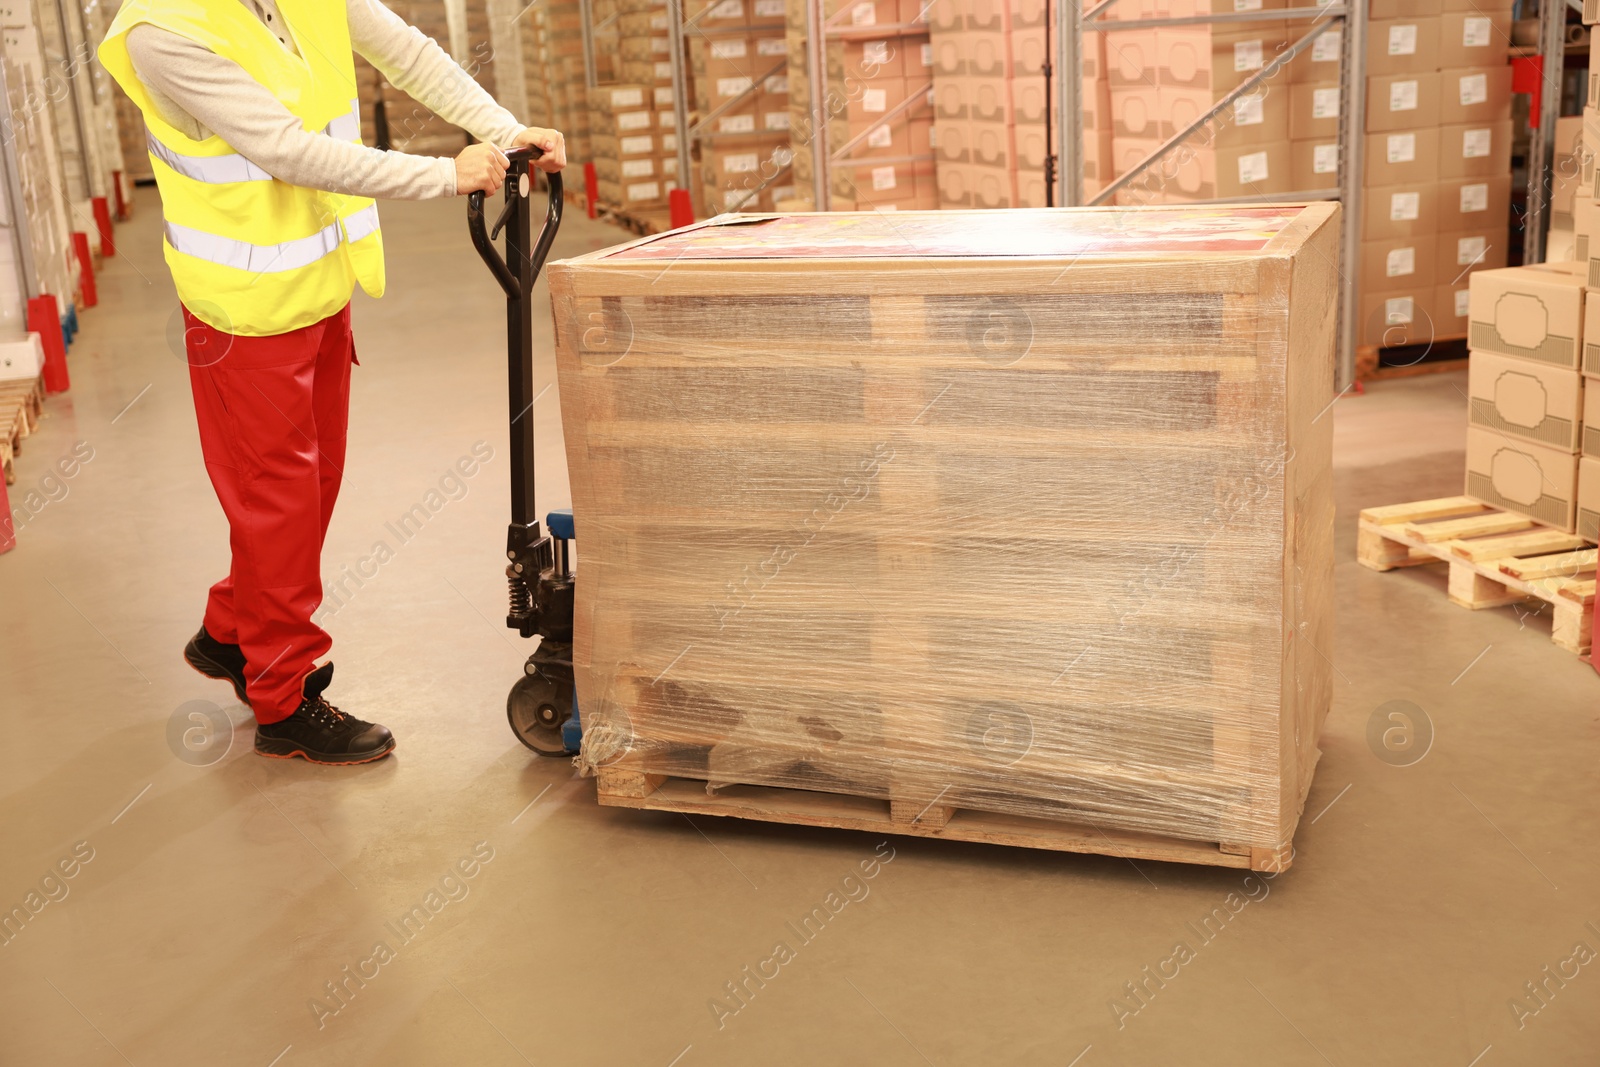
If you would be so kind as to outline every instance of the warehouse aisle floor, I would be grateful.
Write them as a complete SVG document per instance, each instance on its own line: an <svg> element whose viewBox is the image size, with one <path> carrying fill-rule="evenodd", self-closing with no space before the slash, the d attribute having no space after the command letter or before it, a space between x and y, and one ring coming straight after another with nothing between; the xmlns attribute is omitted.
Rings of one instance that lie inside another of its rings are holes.
<svg viewBox="0 0 1600 1067"><path fill-rule="evenodd" d="M501 627L505 465L502 300L467 242L462 202L385 206L391 293L380 305L361 297L348 478L324 559L327 575L355 574L326 623L335 637L335 702L396 730L397 757L353 770L255 758L247 712L181 662L208 584L226 568L227 532L201 467L153 191L142 190L70 360L74 390L53 400L18 462L19 549L0 559L0 699L8 732L0 753L0 910L35 908L0 944L0 1064L378 1065L1077 1064L1579 1065L1596 1063L1600 1047L1600 678L1548 639L1548 618L1451 607L1438 572L1370 573L1354 563L1355 509L1458 492L1465 406L1460 375L1386 385L1339 402L1336 696L1292 871L1271 881L1230 871L603 809L565 761L533 759L510 735L501 709L526 649ZM1397 699L1417 705L1432 725L1431 749L1411 767L1384 761L1367 740L1375 711ZM537 401L544 507L567 500L554 392ZM619 230L573 218L557 246L567 256L621 240ZM445 476L481 440L494 455L460 486ZM220 703L236 729L207 746L203 703ZM406 538L390 525L420 502L430 517ZM538 376L552 380L549 324L539 323ZM46 479L47 466L79 449L72 477ZM804 941L791 926L820 907L825 918ZM780 941L792 951L779 970L766 963Z"/></svg>

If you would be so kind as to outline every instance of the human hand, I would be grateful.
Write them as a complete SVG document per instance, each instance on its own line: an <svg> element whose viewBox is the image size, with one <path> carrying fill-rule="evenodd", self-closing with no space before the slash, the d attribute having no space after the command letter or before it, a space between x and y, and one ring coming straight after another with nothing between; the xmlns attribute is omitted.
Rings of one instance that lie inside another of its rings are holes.
<svg viewBox="0 0 1600 1067"><path fill-rule="evenodd" d="M455 157L456 193L462 195L474 192L492 193L498 191L504 183L504 177L510 162L500 147L486 143L470 144Z"/></svg>
<svg viewBox="0 0 1600 1067"><path fill-rule="evenodd" d="M563 135L558 130L534 127L526 127L514 139L513 146L531 145L538 146L544 153L533 165L538 169L548 173L554 173L562 170L567 162Z"/></svg>

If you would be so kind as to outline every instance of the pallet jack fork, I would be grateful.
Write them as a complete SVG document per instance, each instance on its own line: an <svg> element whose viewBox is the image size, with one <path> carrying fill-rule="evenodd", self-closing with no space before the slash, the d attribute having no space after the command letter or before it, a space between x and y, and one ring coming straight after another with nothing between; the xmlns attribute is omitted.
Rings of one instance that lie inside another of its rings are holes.
<svg viewBox="0 0 1600 1067"><path fill-rule="evenodd" d="M576 538L571 510L556 510L546 515L546 536L535 514L535 447L532 408L535 399L532 357L532 289L555 239L562 218L563 194L561 174L548 174L548 208L536 241L531 236L531 195L535 180L529 164L543 154L536 146L509 149L510 164L504 187L504 206L490 229L485 230L485 193L473 192L468 199L468 223L474 245L507 297L511 515L506 544L509 609L505 624L523 636L541 639L507 697L507 715L513 732L524 745L543 756L562 756L576 752L582 739L572 667L572 648L575 575L568 546ZM494 243L504 229L507 249L502 257Z"/></svg>

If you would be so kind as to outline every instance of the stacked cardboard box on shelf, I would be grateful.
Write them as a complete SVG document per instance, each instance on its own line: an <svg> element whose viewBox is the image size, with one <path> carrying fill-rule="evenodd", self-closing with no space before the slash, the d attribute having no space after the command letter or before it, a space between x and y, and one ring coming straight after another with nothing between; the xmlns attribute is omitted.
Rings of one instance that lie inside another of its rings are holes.
<svg viewBox="0 0 1600 1067"><path fill-rule="evenodd" d="M1507 62L1510 25L1509 5L1454 0L1371 0L1368 34L1364 212L1359 291L1360 345L1384 347L1466 336L1468 320L1468 283L1471 272L1505 266L1509 225L1511 121L1510 72Z"/></svg>
<svg viewBox="0 0 1600 1067"><path fill-rule="evenodd" d="M467 134L385 80L380 80L379 96L382 101L389 145L398 150L414 154L454 156L467 144ZM396 14L431 38L449 54L451 44L447 13L443 0L392 0L389 4Z"/></svg>
<svg viewBox="0 0 1600 1067"><path fill-rule="evenodd" d="M815 188L811 149L814 126L823 123L831 156L830 207L835 210L873 209L882 210L931 209L939 206L933 152L932 55L923 0L827 0L824 6L826 92L810 84L806 72L807 21L805 0L788 0L785 7L795 188L802 197Z"/></svg>
<svg viewBox="0 0 1600 1067"><path fill-rule="evenodd" d="M1045 39L1045 9L1040 0L935 0L928 8L934 101L934 146L940 207L985 208L1045 206L1046 122L1051 104L1045 92L1043 66L1048 57ZM1083 41L1084 195L1093 195L1108 180L1110 147L1101 34L1089 33ZM1059 128L1050 147L1059 145Z"/></svg>
<svg viewBox="0 0 1600 1067"><path fill-rule="evenodd" d="M1113 171L1119 176L1127 173L1161 144L1208 112L1218 101L1272 61L1287 43L1288 28L1284 20L1269 18L1244 22L1108 32L1105 47L1112 115ZM1118 194L1118 203L1138 204L1291 192L1290 113L1291 94L1282 75L1239 97L1202 132L1135 179ZM1161 4L1150 15L1207 13L1209 3ZM1281 3L1266 4L1267 14ZM1131 9L1121 17L1136 17Z"/></svg>
<svg viewBox="0 0 1600 1067"><path fill-rule="evenodd" d="M1469 285L1469 416L1466 493L1476 499L1518 513L1555 528L1594 539L1594 520L1587 521L1588 533L1578 519L1579 455L1584 443L1585 380L1582 372L1586 326L1586 264L1554 263L1473 272Z"/></svg>
<svg viewBox="0 0 1600 1067"><path fill-rule="evenodd" d="M667 206L668 179L659 169L660 147L659 129L653 86L617 84L597 87L589 92L591 119L591 141L600 202L614 208L632 212L661 210Z"/></svg>
<svg viewBox="0 0 1600 1067"><path fill-rule="evenodd" d="M660 198L664 199L670 190L679 186L672 66L667 21L667 9L664 0L619 0L620 13L616 22L619 41L619 65L621 84L646 88L645 106L653 113L651 130L620 131L616 157L607 157L602 169L597 145L597 170L616 170L622 182L657 182L660 186Z"/></svg>
<svg viewBox="0 0 1600 1067"><path fill-rule="evenodd" d="M592 159L590 140L590 119L583 58L581 14L577 0L544 0L518 19L527 110L524 122L560 130L564 135L569 161L579 165Z"/></svg>
<svg viewBox="0 0 1600 1067"><path fill-rule="evenodd" d="M791 171L791 65L788 59L783 0L700 0L689 8L695 25L688 42L693 80L692 111L710 123L698 136L696 206L698 214L713 215L728 211L765 211L795 194Z"/></svg>
<svg viewBox="0 0 1600 1067"><path fill-rule="evenodd" d="M1592 158L1585 156L1582 137L1583 121L1581 116L1559 117L1556 124L1554 160L1550 180L1550 222L1546 248L1546 261L1564 261L1587 258L1587 253L1578 254L1574 209L1579 190L1586 180L1592 181Z"/></svg>

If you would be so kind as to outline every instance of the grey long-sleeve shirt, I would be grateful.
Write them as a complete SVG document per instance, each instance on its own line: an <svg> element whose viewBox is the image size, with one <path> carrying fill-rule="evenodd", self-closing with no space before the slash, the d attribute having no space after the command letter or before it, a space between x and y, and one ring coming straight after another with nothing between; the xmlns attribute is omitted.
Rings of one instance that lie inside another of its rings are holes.
<svg viewBox="0 0 1600 1067"><path fill-rule="evenodd" d="M196 41L144 22L128 32L126 42L133 65L162 120L198 141L214 132L239 154L281 180L297 185L382 199L429 199L457 194L453 159L382 151L308 132L274 95L237 64L218 55ZM395 85L445 120L463 128L481 140L508 146L524 126L500 106L438 44L375 0L346 0L352 47ZM291 53L299 54L274 0L241 0Z"/></svg>

